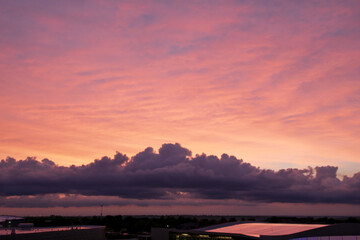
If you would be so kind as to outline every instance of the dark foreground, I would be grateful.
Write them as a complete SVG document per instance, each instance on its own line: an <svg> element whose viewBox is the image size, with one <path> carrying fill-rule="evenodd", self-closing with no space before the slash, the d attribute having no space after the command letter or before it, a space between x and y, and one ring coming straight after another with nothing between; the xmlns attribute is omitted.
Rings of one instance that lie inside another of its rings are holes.
<svg viewBox="0 0 360 240"><path fill-rule="evenodd" d="M152 227L182 229L186 230L205 227L212 225L236 221L257 222L259 221L273 223L295 223L318 224L352 223L360 223L360 217L283 217L239 216L156 216L119 216L106 216L102 217L98 216L85 216L72 217L58 216L36 217L25 217L25 221L33 223L35 227L71 226L82 225L101 225L106 226L107 238L122 238L122 239L138 237L140 235L146 235L150 233Z"/></svg>

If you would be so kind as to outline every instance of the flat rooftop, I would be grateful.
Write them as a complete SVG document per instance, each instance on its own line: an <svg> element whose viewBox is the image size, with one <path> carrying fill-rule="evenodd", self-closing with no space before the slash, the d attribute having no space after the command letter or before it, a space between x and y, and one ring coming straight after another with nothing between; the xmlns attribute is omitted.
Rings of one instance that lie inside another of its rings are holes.
<svg viewBox="0 0 360 240"><path fill-rule="evenodd" d="M231 225L206 230L206 232L227 233L237 234L241 234L256 237L260 237L260 235L270 236L281 235L286 235L304 231L318 228L327 226L329 225L317 224L286 224L280 223L282 224L272 223L235 223Z"/></svg>
<svg viewBox="0 0 360 240"><path fill-rule="evenodd" d="M68 226L64 226L66 227L48 227L38 228L34 228L27 230L24 229L24 230L17 228L15 228L15 233L18 234L22 234L37 233L46 232L63 231L76 230L76 229L80 230L85 229L98 228L103 226L72 226L74 227ZM12 233L12 229L10 228L6 229L0 229L0 236L3 235L9 235Z"/></svg>

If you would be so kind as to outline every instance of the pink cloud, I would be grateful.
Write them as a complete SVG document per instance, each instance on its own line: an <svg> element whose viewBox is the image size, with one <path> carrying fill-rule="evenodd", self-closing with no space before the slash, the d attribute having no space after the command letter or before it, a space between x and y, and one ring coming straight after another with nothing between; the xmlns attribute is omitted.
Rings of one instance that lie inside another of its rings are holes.
<svg viewBox="0 0 360 240"><path fill-rule="evenodd" d="M2 116L0 120L2 154L22 157L23 152L41 157L50 157L65 164L83 163L101 154L105 155L119 148L132 155L148 145L159 147L163 142L174 141L191 146L197 153L206 152L219 155L224 151L236 155L256 164L265 163L267 167L285 165L305 167L314 161L339 165L339 172L352 173L359 168L359 134L358 123L359 63L358 4L355 0L342 3L335 1L314 3L278 2L214 2L210 3L158 2L107 2L93 1L85 5L78 3L45 3L40 1L32 4L2 3L8 14L2 15L0 31L2 36L0 59L2 77L0 85ZM341 162L350 163L342 167Z"/></svg>

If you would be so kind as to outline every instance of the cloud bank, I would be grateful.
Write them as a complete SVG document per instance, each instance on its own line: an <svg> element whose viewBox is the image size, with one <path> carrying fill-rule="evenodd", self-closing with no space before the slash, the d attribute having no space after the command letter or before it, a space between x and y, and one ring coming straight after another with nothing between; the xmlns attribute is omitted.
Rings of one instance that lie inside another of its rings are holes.
<svg viewBox="0 0 360 240"><path fill-rule="evenodd" d="M106 198L105 203L111 205L125 205L130 203L139 204L143 201L147 204L152 204L158 200L169 202L181 199L218 201L225 200L234 200L270 203L274 202L285 203L335 203L360 204L360 171L351 177L346 176L341 180L337 178L337 167L331 166L322 166L313 168L301 169L290 168L277 171L256 167L235 157L224 154L220 157L204 154L192 156L191 151L177 144L163 144L157 153L150 147L130 158L118 151L113 158L105 156L86 165L65 167L58 165L46 158L40 161L30 157L24 160L16 160L10 157L0 162L0 205L11 207L31 207L34 203L49 202L45 206L77 206L79 201L85 206L98 205L102 198Z"/></svg>

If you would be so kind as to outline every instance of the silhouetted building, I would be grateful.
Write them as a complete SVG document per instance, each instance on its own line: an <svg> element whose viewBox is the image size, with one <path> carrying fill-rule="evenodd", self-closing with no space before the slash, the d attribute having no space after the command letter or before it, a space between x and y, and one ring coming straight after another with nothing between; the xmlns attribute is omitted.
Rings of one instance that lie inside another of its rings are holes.
<svg viewBox="0 0 360 240"><path fill-rule="evenodd" d="M4 215L0 215L0 224L2 227L6 227L8 228L13 227L17 227L18 225L19 224L24 222L24 218L15 216Z"/></svg>
<svg viewBox="0 0 360 240"><path fill-rule="evenodd" d="M0 240L105 240L105 226L75 226L73 227L58 227L36 228L9 228L0 230Z"/></svg>

